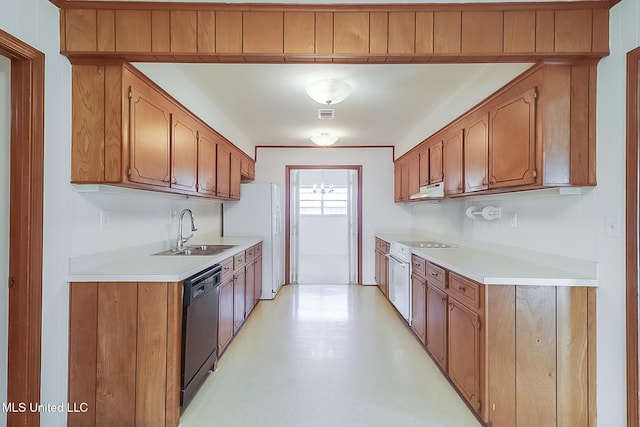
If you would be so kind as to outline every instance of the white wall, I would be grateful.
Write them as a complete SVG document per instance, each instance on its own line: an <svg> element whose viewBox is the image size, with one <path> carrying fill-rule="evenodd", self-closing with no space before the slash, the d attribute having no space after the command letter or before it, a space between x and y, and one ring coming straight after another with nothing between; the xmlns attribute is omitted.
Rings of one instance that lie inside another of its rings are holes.
<svg viewBox="0 0 640 427"><path fill-rule="evenodd" d="M599 266L601 284L597 294L597 378L598 420L608 426L626 426L625 335L625 239L606 237L605 223L608 216L621 217L621 236L624 236L625 140L626 53L640 44L640 9L638 0L623 0L611 10L611 55L600 62L598 68L597 117L597 186L578 196L553 196L537 193L476 197L446 202L441 205L416 205L412 208L414 228L447 233L457 238L470 239L476 246L484 243L504 245L510 248L521 248L597 261ZM495 222L471 221L464 216L464 209L472 204L483 206L491 204L502 207L507 218ZM510 228L509 215L512 211L518 214L518 228Z"/></svg>
<svg viewBox="0 0 640 427"><path fill-rule="evenodd" d="M399 205L393 203L394 192L393 183L393 165L391 148L353 149L331 148L283 149L262 148L258 150L256 166L256 181L275 182L285 191L285 165L362 165L363 222L362 251L363 272L362 283L371 284L375 283L374 276L374 260L375 244L374 233L382 231L406 231L410 226L410 207Z"/></svg>
<svg viewBox="0 0 640 427"><path fill-rule="evenodd" d="M66 281L69 257L164 240L172 236L176 225L170 221L169 210L190 207L195 211L199 232L220 233L220 205L214 202L197 199L177 199L173 196L150 196L142 192L127 192L115 195L100 193L81 195L70 184L71 116L71 67L68 60L59 54L59 13L55 5L45 0L0 0L0 28L45 53L45 160L44 229L42 333L42 372L41 403L59 404L67 401L68 327L68 285ZM66 413L42 413L41 426L66 426ZM99 213L101 209L111 210L111 224L101 229L99 225Z"/></svg>
<svg viewBox="0 0 640 427"><path fill-rule="evenodd" d="M11 60L0 55L0 284L5 284L8 276L9 246L9 230L10 154L10 90ZM8 290L6 286L0 286L0 367L7 367L8 316ZM0 402L6 402L7 397L6 380L6 375L0 375ZM0 418L0 426L5 425L6 420Z"/></svg>

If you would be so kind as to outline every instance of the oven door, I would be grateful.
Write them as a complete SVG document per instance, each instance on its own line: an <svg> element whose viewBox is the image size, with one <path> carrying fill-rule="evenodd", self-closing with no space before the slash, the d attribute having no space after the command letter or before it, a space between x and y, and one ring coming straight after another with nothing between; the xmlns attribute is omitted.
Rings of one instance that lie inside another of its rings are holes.
<svg viewBox="0 0 640 427"><path fill-rule="evenodd" d="M388 255L389 259L389 298L392 303L407 322L410 322L411 316L411 304L410 279L411 275L410 268L411 264L403 261L397 258L392 255Z"/></svg>

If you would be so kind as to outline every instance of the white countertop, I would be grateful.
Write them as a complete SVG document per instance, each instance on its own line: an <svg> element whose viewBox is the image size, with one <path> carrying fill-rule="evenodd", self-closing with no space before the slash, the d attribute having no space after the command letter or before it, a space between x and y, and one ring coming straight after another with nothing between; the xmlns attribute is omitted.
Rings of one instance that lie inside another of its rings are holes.
<svg viewBox="0 0 640 427"><path fill-rule="evenodd" d="M69 273L66 281L73 282L179 282L262 241L261 237L226 237L196 236L187 245L205 244L210 245L236 245L219 254L212 256L191 255L187 256L177 255L152 255L170 248L170 243L166 242L78 257L69 259Z"/></svg>
<svg viewBox="0 0 640 427"><path fill-rule="evenodd" d="M555 255L536 254L531 261L462 245L457 242L447 241L446 236L406 234L396 233L390 234L376 233L376 236L388 242L416 241L431 240L447 243L452 243L456 247L448 248L412 248L412 253L444 268L483 284L492 285L564 286L585 286L594 287L600 285L597 276L597 263L560 257ZM558 268L559 264L566 268Z"/></svg>

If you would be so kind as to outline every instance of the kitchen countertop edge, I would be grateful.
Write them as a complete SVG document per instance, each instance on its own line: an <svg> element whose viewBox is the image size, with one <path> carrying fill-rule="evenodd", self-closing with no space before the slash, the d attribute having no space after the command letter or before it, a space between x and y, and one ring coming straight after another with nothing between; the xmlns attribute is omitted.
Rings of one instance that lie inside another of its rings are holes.
<svg viewBox="0 0 640 427"><path fill-rule="evenodd" d="M411 248L412 253L450 271L485 285L549 286L572 287L599 287L599 281L595 273L592 277L544 265L540 263L530 262L461 245L455 241L456 247L431 249L425 248ZM375 233L375 236L387 242L433 240L450 243L443 236L419 235L412 233ZM597 263L588 263L593 267L593 271L597 273Z"/></svg>
<svg viewBox="0 0 640 427"><path fill-rule="evenodd" d="M220 237L195 240L189 244L206 244L210 245L225 244L236 245L214 256L152 255L167 248L165 243L129 248L73 258L69 260L70 264L67 282L180 282L197 273L229 258L263 241L262 237ZM82 263L88 263L89 267L83 268ZM125 259L121 256L125 253L129 254Z"/></svg>

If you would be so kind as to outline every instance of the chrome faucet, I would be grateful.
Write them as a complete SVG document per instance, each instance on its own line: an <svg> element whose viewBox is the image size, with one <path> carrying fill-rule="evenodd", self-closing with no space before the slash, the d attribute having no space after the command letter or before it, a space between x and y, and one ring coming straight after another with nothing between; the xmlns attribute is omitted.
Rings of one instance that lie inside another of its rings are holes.
<svg viewBox="0 0 640 427"><path fill-rule="evenodd" d="M176 251L180 251L184 250L184 245L189 239L193 237L193 233L187 237L183 237L183 219L185 214L188 213L190 217L191 221L191 231L197 231L197 228L195 226L193 212L189 209L185 209L180 213L179 224L179 231L176 248Z"/></svg>

